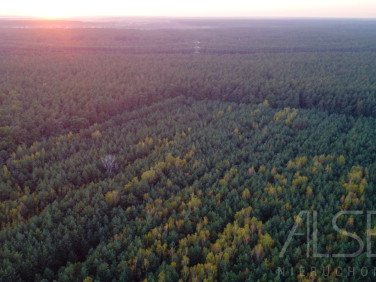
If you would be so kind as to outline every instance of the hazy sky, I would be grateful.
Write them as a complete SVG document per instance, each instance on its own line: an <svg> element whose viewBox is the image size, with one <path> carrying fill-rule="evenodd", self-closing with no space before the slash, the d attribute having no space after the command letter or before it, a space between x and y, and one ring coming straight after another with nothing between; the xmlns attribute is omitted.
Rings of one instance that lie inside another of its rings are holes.
<svg viewBox="0 0 376 282"><path fill-rule="evenodd" d="M376 17L376 0L231 0L227 1L213 0L192 0L188 1L170 0L125 0L121 1L107 0L104 1L90 0L5 0L0 5L0 16L26 16L48 18L61 18L76 17L99 16L169 16L202 17L306 17Z"/></svg>

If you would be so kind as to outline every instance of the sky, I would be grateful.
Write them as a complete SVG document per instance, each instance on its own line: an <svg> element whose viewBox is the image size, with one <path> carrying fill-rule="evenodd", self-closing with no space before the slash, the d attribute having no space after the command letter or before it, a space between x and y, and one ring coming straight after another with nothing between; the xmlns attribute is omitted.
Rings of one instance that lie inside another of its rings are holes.
<svg viewBox="0 0 376 282"><path fill-rule="evenodd" d="M376 0L229 0L225 1L217 0L191 0L187 1L181 0L109 0L102 1L92 0L4 0L0 5L0 17L29 17L51 19L61 19L91 17L132 16L175 17L317 17L324 18L328 17L341 18L376 18Z"/></svg>

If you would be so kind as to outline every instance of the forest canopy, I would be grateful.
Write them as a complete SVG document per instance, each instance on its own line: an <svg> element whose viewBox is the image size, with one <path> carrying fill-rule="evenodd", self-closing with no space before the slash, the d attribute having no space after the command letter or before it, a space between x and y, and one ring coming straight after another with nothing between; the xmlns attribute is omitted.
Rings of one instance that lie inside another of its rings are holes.
<svg viewBox="0 0 376 282"><path fill-rule="evenodd" d="M376 158L376 21L329 20L175 20L169 29L154 27L134 29L105 26L93 28L73 22L74 28L35 25L28 28L19 28L29 22L0 22L0 281L170 281L259 281L338 279L338 269L355 268L354 275L345 279L359 278L361 266L373 271L374 259L364 253L352 258L338 258L331 254L354 253L359 247L355 235L366 242L367 231L376 233L367 226L366 212L375 206ZM298 224L297 232L306 233L306 219L298 217L301 211L317 212L319 236L318 252L328 254L326 258L315 258L305 253L313 244L303 236L296 236L281 258L280 253L294 224ZM332 217L339 211L360 210L363 215L345 215L336 220L342 234L332 228ZM370 274L361 279L373 281Z"/></svg>

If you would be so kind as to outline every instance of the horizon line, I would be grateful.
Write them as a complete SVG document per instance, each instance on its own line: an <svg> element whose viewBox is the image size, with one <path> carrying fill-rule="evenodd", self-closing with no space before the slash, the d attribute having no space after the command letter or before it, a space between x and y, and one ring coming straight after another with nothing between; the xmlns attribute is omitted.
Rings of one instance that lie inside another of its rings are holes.
<svg viewBox="0 0 376 282"><path fill-rule="evenodd" d="M135 16L126 15L106 16L102 15L96 16L71 17L51 18L38 17L28 16L20 16L16 15L12 16L8 15L0 15L0 20L30 20L55 21L82 21L95 19L99 19L103 20L106 19L110 20L119 19L178 19L204 20L202 19L211 20L262 20L272 19L287 20L376 20L376 17L335 17L337 16L329 17L303 16L165 16L159 15L149 16L133 15Z"/></svg>

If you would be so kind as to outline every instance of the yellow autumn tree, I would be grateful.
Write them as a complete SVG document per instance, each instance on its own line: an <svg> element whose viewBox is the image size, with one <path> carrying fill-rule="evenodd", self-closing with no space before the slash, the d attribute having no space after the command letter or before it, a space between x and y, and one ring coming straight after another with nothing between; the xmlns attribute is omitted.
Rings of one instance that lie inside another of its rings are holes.
<svg viewBox="0 0 376 282"><path fill-rule="evenodd" d="M249 199L250 199L251 194L248 188L244 189L244 190L242 194L242 196L243 198L248 200Z"/></svg>

